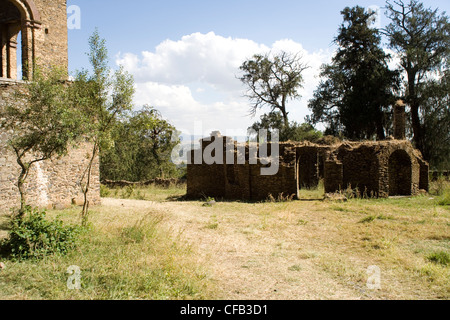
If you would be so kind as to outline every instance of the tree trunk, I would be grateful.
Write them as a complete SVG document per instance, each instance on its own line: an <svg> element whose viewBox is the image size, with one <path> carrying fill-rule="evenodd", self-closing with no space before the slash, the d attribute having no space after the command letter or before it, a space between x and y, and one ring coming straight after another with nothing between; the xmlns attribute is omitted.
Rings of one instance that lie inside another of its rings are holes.
<svg viewBox="0 0 450 320"><path fill-rule="evenodd" d="M423 133L423 129L421 123L420 124L419 107L420 107L418 98L417 96L415 79L417 74L410 72L408 72L409 99L411 111L411 117L413 133L413 140L416 148L424 154ZM425 159L428 160L430 159Z"/></svg>
<svg viewBox="0 0 450 320"><path fill-rule="evenodd" d="M164 173L162 167L162 162L159 155L157 151L157 144L154 144L153 147L153 151L152 149L153 157L154 155L158 167L159 175L160 178L164 178Z"/></svg>
<svg viewBox="0 0 450 320"><path fill-rule="evenodd" d="M21 168L21 171L18 179L17 186L19 191L20 197L20 208L18 214L18 218L21 219L24 217L26 205L26 194L24 188L25 181L27 176L28 176L29 170L29 165L23 163L22 159L18 156L17 161L17 162Z"/></svg>
<svg viewBox="0 0 450 320"><path fill-rule="evenodd" d="M382 141L386 139L386 137L383 122L384 113L380 110L379 109L379 113L376 122L377 135L377 139L378 141Z"/></svg>
<svg viewBox="0 0 450 320"><path fill-rule="evenodd" d="M92 169L93 163L97 154L98 150L98 146L97 142L95 142L93 148L92 155L89 162L87 170L86 184L84 188L83 189L83 193L84 201L81 215L82 221L82 226L86 226L88 221L89 207L88 193L90 189L90 185Z"/></svg>
<svg viewBox="0 0 450 320"><path fill-rule="evenodd" d="M25 213L26 201L26 197L24 189L24 185L25 179L24 179L27 173L26 174L26 169L22 168L21 172L19 176L18 182L17 184L20 196L20 207L18 215L19 218L22 219Z"/></svg>
<svg viewBox="0 0 450 320"><path fill-rule="evenodd" d="M283 100L283 103L281 107L280 106L280 110L282 113L285 128L288 128L289 126L288 114L286 110L286 106L285 104L286 98L284 96Z"/></svg>

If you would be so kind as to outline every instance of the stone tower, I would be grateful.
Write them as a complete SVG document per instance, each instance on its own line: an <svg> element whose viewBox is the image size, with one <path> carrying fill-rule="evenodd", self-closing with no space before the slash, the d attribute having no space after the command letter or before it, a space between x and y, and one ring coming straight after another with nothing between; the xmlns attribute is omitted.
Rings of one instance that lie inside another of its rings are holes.
<svg viewBox="0 0 450 320"><path fill-rule="evenodd" d="M406 138L406 118L405 105L403 101L402 100L398 100L395 105L394 108L394 116L393 120L394 124L394 138L397 140L405 140Z"/></svg>
<svg viewBox="0 0 450 320"><path fill-rule="evenodd" d="M14 80L27 79L31 79L34 67L37 63L42 67L59 66L67 69L68 65L68 46L66 0L0 0L0 17L1 49L0 53L1 61L0 77ZM19 73L21 67L22 73L22 77Z"/></svg>
<svg viewBox="0 0 450 320"><path fill-rule="evenodd" d="M8 104L18 103L14 98L14 93L18 88L23 87L24 80L32 80L34 71L37 65L44 73L47 68L58 67L68 70L68 40L66 0L0 0L0 110ZM88 161L87 156L90 145L86 144L70 151L69 156L36 164L31 170L27 185L27 197L31 205L41 207L66 207L80 202L82 198L81 187L84 172ZM18 191L16 186L19 169L14 155L7 143L9 134L0 130L0 212L16 206L18 202ZM90 197L92 205L100 202L100 190L98 158L94 167L92 190Z"/></svg>

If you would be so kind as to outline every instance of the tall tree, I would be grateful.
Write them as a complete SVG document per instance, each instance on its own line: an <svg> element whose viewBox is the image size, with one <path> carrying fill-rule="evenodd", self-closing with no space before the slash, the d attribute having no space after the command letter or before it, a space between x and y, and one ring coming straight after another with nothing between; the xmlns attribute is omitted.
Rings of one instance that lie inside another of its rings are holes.
<svg viewBox="0 0 450 320"><path fill-rule="evenodd" d="M357 6L353 8L346 8L341 12L343 16L343 22L339 29L339 33L334 41L338 49L330 65L323 65L321 74L322 80L314 94L314 98L309 101L309 107L312 111L311 123L325 123L328 127L326 133L334 135L342 135L355 140L376 138L380 140L384 139L386 135L386 112L395 99L393 91L396 87L398 82L398 73L389 69L388 64L390 57L381 47L381 36L378 30L370 27L371 20L373 13L366 12L364 8Z"/></svg>
<svg viewBox="0 0 450 320"><path fill-rule="evenodd" d="M386 2L386 13L392 22L382 31L388 36L390 48L396 51L400 58L400 64L406 74L405 87L405 98L411 109L411 121L414 141L416 146L423 154L426 159L430 160L430 155L425 146L425 129L423 120L420 115L424 113L424 97L422 89L430 78L439 71L450 51L450 24L445 13L440 14L438 9L425 8L419 0L411 0L407 2L400 0Z"/></svg>
<svg viewBox="0 0 450 320"><path fill-rule="evenodd" d="M23 217L27 203L25 185L31 169L36 163L67 154L69 147L83 132L78 109L71 104L69 98L69 87L63 80L68 78L66 73L56 68L51 68L45 76L36 68L33 79L15 93L16 103L8 105L0 115L0 127L10 132L9 144L16 156L16 160L20 168L17 185L20 196L20 208L18 214L19 219Z"/></svg>
<svg viewBox="0 0 450 320"><path fill-rule="evenodd" d="M422 91L422 95L423 101L421 109L421 115L424 131L424 149L423 153L428 157L430 164L434 169L443 170L450 170L450 69L448 60L446 69L442 72L440 76L429 81Z"/></svg>
<svg viewBox="0 0 450 320"><path fill-rule="evenodd" d="M240 69L244 74L239 78L248 90L246 96L251 100L252 104L250 111L250 115L255 115L258 109L266 106L270 108L272 112L277 111L281 112L284 126L289 126L287 106L289 99L300 98L298 91L303 85L302 72L308 68L301 60L301 56L290 54L286 52L282 52L273 56L269 54L261 55L254 55L253 58L243 63Z"/></svg>
<svg viewBox="0 0 450 320"><path fill-rule="evenodd" d="M89 194L92 175L92 168L101 148L105 149L111 145L111 133L117 119L126 112L132 109L132 101L134 93L134 82L132 77L121 67L113 73L110 71L106 41L101 38L97 29L89 39L90 52L88 54L89 59L92 69L92 74L85 70L76 73L74 84L72 85L73 93L72 98L83 112L85 125L87 125L89 133L87 137L92 146L89 157L89 161L84 174L82 188L84 196L84 202L81 215L82 219L82 224L86 225L88 221L89 205L88 192Z"/></svg>
<svg viewBox="0 0 450 320"><path fill-rule="evenodd" d="M169 176L174 176L177 170L176 165L171 162L171 152L178 142L173 139L177 132L174 126L173 126L162 117L158 110L148 106L145 106L140 110L132 112L124 119L116 123L112 136L113 143L113 147L101 152L101 163L100 167L102 179L116 180L143 181L159 177L163 178Z"/></svg>

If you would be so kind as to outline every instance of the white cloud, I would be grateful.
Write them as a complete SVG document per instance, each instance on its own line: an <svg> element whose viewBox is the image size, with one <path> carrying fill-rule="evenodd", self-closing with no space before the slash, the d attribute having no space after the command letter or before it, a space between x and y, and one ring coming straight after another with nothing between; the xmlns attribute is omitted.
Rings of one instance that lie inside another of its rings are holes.
<svg viewBox="0 0 450 320"><path fill-rule="evenodd" d="M183 84L201 81L209 84L220 90L230 91L239 89L240 84L234 77L239 67L245 59L250 57L255 53L267 51L267 47L245 39L235 39L222 37L211 32L206 34L196 33L182 37L180 41L166 40L157 46L154 52L144 51L138 56L132 53L121 54L117 57L116 62L123 65L128 70L134 74L137 82L145 82L150 81L167 84Z"/></svg>
<svg viewBox="0 0 450 320"><path fill-rule="evenodd" d="M258 53L283 51L299 53L311 68L304 72L304 88L301 92L303 98L299 101L291 102L290 109L291 120L302 122L305 115L309 113L306 105L318 83L317 77L321 65L329 60L331 56L330 52L319 52L309 53L301 44L289 39L279 40L269 47L247 39L236 39L222 37L211 32L206 34L196 33L182 37L179 41L167 40L158 45L154 51L145 51L139 54L131 53L117 54L116 63L124 66L128 71L134 75L136 83L136 95L135 102L137 106L148 104L158 108L166 118L179 129L192 130L195 121L203 121L204 133L208 130L219 130L224 132L228 130L245 129L256 120L248 117L249 102L243 96L245 89L237 78L239 74L239 68L245 60Z"/></svg>

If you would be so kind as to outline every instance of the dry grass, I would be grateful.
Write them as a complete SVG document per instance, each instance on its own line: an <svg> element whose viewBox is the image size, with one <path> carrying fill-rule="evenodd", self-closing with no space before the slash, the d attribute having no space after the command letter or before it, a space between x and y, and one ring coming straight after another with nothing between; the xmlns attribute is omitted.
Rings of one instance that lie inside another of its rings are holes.
<svg viewBox="0 0 450 320"><path fill-rule="evenodd" d="M51 256L39 261L16 261L3 258L6 268L0 272L0 299L28 299L63 300L70 299L95 300L152 299L161 300L172 299L204 299L209 298L211 282L208 278L207 270L198 262L196 254L178 232L174 232L165 226L166 217L165 210L152 210L149 206L125 208L119 205L93 208L90 219L91 225L82 235L77 249L66 256ZM81 277L82 289L70 291L66 284L68 279L67 268L73 265L78 266L82 272ZM79 222L80 208L74 208L69 210L48 212L49 217L58 216L68 223L75 224Z"/></svg>
<svg viewBox="0 0 450 320"><path fill-rule="evenodd" d="M450 267L448 261L450 254L450 206L440 204L448 190L439 195L430 195L408 198L382 199L352 199L344 203L328 201L280 201L257 203L219 202L209 208L201 202L167 201L185 192L181 190L160 191L153 195L154 202L129 199L104 199L103 206L95 209L91 219L95 232L82 250L68 258L47 261L42 264L7 265L12 275L0 274L2 287L7 279L16 283L0 293L0 297L15 298L62 298L179 299L187 298L204 299L450 299ZM86 285L80 292L75 293L62 289L44 292L35 284L52 279L62 287L64 268L71 264L79 265L85 271ZM381 272L381 290L368 289L368 266L378 266ZM77 211L58 212L67 221L77 221ZM308 190L304 199L314 199L321 191ZM159 281L139 287L138 283L149 281L148 273Z"/></svg>

